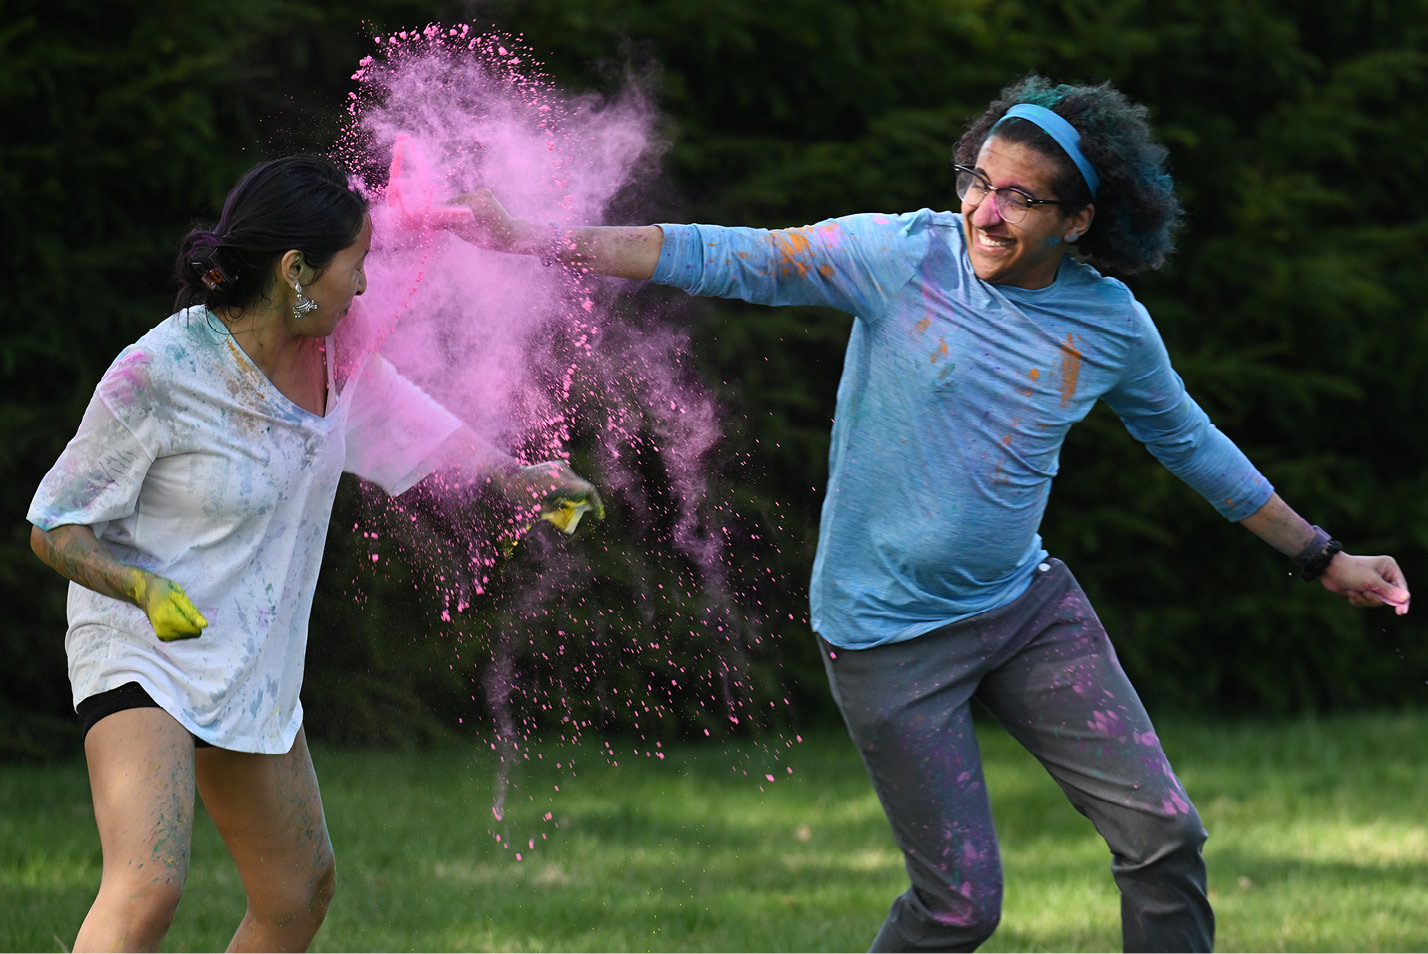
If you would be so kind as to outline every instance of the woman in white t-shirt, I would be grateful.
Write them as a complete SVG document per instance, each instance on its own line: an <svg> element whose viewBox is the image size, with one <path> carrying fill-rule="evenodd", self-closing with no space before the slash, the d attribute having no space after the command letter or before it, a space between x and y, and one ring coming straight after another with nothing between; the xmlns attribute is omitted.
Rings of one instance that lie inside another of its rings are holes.
<svg viewBox="0 0 1428 954"><path fill-rule="evenodd" d="M334 886L334 857L302 725L301 685L311 602L338 480L347 470L398 495L440 466L446 486L467 487L493 479L513 500L560 515L601 509L596 490L558 461L524 466L488 445L375 353L336 360L333 331L366 286L365 263L373 229L365 200L338 166L323 158L298 156L259 165L235 185L213 230L192 230L179 253L179 310L122 352L103 376L76 434L42 483L29 510L33 549L70 581L66 645L74 700L81 722L103 855L101 886L73 949L155 949L171 924L188 870L196 788L239 867L249 903L230 950L306 950L324 917Z"/></svg>

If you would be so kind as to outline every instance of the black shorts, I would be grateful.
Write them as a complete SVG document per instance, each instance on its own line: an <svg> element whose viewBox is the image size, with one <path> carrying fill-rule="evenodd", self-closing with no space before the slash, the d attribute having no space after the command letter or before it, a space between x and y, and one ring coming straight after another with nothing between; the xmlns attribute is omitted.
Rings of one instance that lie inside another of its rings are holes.
<svg viewBox="0 0 1428 954"><path fill-rule="evenodd" d="M115 689L92 696L81 701L76 708L82 732L82 738L86 736L92 727L103 718L120 711L139 708L161 708L158 704L138 682L129 682ZM194 736L195 748L210 747L212 745Z"/></svg>

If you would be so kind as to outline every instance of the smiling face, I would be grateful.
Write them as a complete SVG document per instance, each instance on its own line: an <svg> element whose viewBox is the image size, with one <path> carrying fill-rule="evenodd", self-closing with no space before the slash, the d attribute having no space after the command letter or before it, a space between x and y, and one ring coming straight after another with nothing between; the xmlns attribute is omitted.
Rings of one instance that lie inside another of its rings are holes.
<svg viewBox="0 0 1428 954"><path fill-rule="evenodd" d="M1070 213L1061 205L1038 205L1029 210L1020 222L1012 224L1003 220L991 195L974 207L964 202L961 209L969 258L977 276L986 282L1037 290L1054 283L1067 241L1086 232L1094 215L1094 205ZM1057 167L1036 150L1023 144L1007 142L994 136L987 139L977 157L976 168L995 188L1015 187L1037 198L1058 198L1050 188Z"/></svg>
<svg viewBox="0 0 1428 954"><path fill-rule="evenodd" d="M315 276L311 268L304 264L298 263L300 279L309 278L309 283L303 285L303 295L317 304L317 308L307 314L292 320L293 332L303 336L324 337L332 333L340 321L347 313L354 298L364 293L367 286L365 261L371 246L372 230L371 218L367 217L353 243L336 254L323 271Z"/></svg>

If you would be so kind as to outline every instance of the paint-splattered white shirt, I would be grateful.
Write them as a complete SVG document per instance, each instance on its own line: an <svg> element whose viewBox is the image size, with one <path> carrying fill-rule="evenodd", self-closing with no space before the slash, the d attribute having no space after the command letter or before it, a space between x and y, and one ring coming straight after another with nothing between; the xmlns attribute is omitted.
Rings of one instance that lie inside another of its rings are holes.
<svg viewBox="0 0 1428 954"><path fill-rule="evenodd" d="M812 626L835 646L860 648L909 639L951 622L1006 605L1023 593L1045 556L1039 530L1066 433L1103 399L1153 455L1231 520L1242 520L1269 499L1273 488L1187 393L1149 316L1124 284L1066 257L1052 286L1034 290L989 284L977 278L965 251L960 214L926 210L898 215L864 214L829 220L805 228L777 230L668 225L654 281L706 295L763 303L830 306L855 316L838 392L826 492L810 593Z"/></svg>
<svg viewBox="0 0 1428 954"><path fill-rule="evenodd" d="M310 609L340 473L350 471L396 495L426 476L435 450L461 423L374 352L339 389L329 370L327 414L319 416L300 408L278 391L239 348L217 318L198 307L172 316L121 353L101 379L77 433L42 482L29 511L29 521L45 530L68 524L88 525L115 558L176 581L210 623L199 638L161 643L141 609L72 583L69 587L67 649L74 702L136 680L184 727L214 746L256 753L288 752L304 719L300 699Z"/></svg>

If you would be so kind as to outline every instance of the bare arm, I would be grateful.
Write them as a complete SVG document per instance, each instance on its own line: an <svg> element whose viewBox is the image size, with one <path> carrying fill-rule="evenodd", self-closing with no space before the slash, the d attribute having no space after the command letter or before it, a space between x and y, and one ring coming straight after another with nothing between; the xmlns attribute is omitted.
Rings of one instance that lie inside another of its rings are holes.
<svg viewBox="0 0 1428 954"><path fill-rule="evenodd" d="M172 581L115 559L99 543L92 529L83 525L63 525L47 531L35 526L31 532L31 548L41 560L67 578L100 594L139 606L149 618L159 639L166 641L197 637L208 622L191 603L181 587Z"/></svg>
<svg viewBox="0 0 1428 954"><path fill-rule="evenodd" d="M1399 615L1407 613L1411 597L1401 570L1391 556L1358 556L1340 552L1335 554L1319 580L1328 591L1345 596L1352 605L1359 607L1393 605ZM1275 493L1261 508L1240 522L1243 526L1280 552L1292 558L1300 554L1316 539L1315 529Z"/></svg>
<svg viewBox="0 0 1428 954"><path fill-rule="evenodd" d="M481 247L514 254L536 255L574 265L584 265L601 274L617 277L646 280L653 276L663 245L663 230L654 225L637 227L599 226L570 228L532 223L526 220L513 218L486 188L452 200L472 210L473 222L450 226L463 238Z"/></svg>

